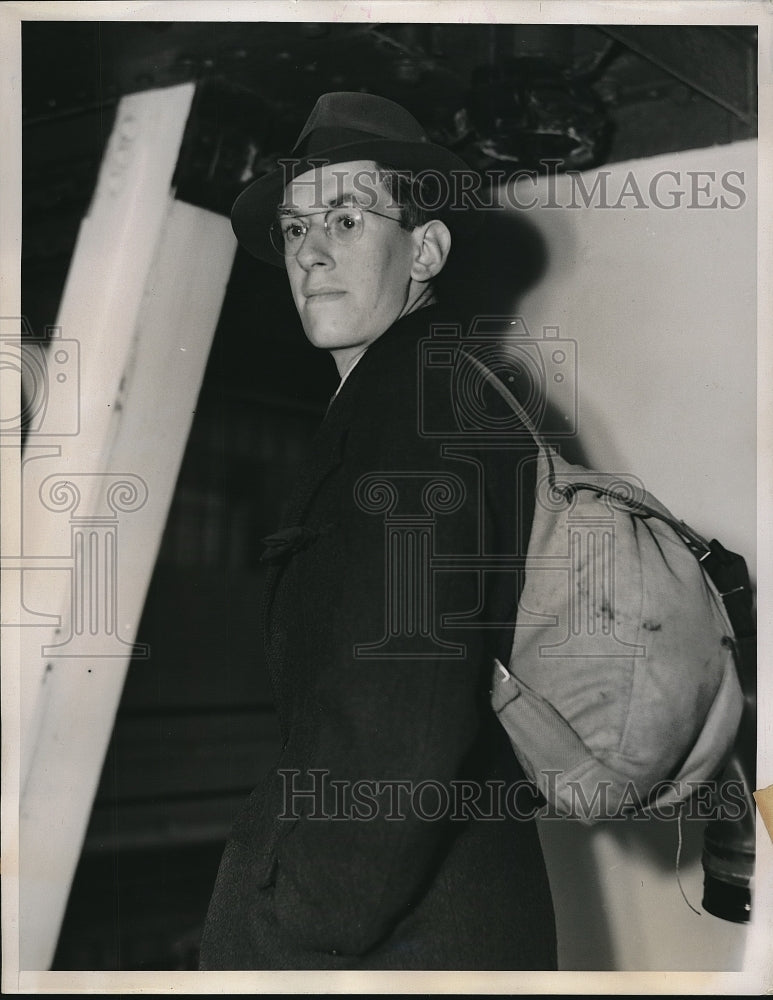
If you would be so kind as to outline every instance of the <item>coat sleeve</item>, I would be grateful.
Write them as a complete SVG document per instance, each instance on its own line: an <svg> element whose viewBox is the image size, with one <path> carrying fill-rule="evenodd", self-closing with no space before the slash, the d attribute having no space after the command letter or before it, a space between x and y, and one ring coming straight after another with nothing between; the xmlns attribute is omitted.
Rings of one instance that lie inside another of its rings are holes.
<svg viewBox="0 0 773 1000"><path fill-rule="evenodd" d="M298 798L296 822L277 847L273 905L280 928L300 946L312 951L358 955L373 949L406 916L435 873L461 819L453 820L453 780L465 771L465 761L480 734L493 662L491 630L442 628L442 616L487 606L514 613L517 597L516 574L492 573L483 589L478 574L452 566L431 576L435 634L440 641L460 648L460 655L411 640L390 648L389 655L362 655L362 645L379 641L386 632L388 615L397 615L406 577L390 590L385 518L356 498L360 477L379 472L396 484L402 511L409 518L422 508L426 483L452 474L464 497L452 512L436 514L435 553L442 556L475 555L484 539L499 545L518 519L511 468L502 482L502 455L483 451L475 463L442 458L439 443L416 435L415 411L397 399L391 407L386 401L377 419L361 422L351 431L344 462L319 499L318 506L329 511L339 502L338 531L324 538L317 552L308 554L309 565L322 566L305 595L309 656L314 658L313 684L307 695L313 747L307 773L293 775L294 787L323 788L325 794ZM409 558L420 560L430 554L417 548ZM403 561L397 575L408 572Z"/></svg>

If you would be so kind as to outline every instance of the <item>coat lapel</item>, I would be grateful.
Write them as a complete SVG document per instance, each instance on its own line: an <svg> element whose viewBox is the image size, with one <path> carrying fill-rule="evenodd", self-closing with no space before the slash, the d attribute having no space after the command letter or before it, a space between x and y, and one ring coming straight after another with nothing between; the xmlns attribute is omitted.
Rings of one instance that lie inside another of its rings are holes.
<svg viewBox="0 0 773 1000"><path fill-rule="evenodd" d="M303 524L306 513L317 491L327 477L341 464L346 436L346 427L341 425L341 421L335 419L336 415L332 407L311 442L309 459L299 475L285 507L282 519L282 527L297 526Z"/></svg>
<svg viewBox="0 0 773 1000"><path fill-rule="evenodd" d="M327 478L342 463L348 427L350 393L344 394L345 385L333 402L310 444L308 461L301 470L283 511L279 531L303 527L307 513L319 489ZM279 557L268 563L264 593L263 614L264 633L268 635L269 619L275 593L287 560L280 553ZM293 549L291 545L287 554Z"/></svg>

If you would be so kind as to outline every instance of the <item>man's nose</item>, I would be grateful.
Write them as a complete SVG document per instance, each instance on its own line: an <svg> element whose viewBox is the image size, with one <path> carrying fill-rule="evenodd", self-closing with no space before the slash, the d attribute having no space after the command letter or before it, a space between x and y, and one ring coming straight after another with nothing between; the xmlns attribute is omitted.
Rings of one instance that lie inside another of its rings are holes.
<svg viewBox="0 0 773 1000"><path fill-rule="evenodd" d="M296 256L299 264L302 268L307 269L318 264L327 264L332 262L332 242L321 219L315 218L310 221L306 232L302 240L301 245Z"/></svg>

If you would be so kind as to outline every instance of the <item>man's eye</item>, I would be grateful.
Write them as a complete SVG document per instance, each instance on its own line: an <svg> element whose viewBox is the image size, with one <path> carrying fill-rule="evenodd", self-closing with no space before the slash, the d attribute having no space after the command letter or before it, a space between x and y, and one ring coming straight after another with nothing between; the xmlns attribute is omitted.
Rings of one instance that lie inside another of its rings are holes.
<svg viewBox="0 0 773 1000"><path fill-rule="evenodd" d="M304 226L298 222L290 220L287 220L281 224L281 229L283 237L287 240L296 240L301 238L304 233Z"/></svg>
<svg viewBox="0 0 773 1000"><path fill-rule="evenodd" d="M349 211L340 211L335 214L334 219L334 224L335 228L343 232L348 232L355 229L358 223L358 217L356 213Z"/></svg>

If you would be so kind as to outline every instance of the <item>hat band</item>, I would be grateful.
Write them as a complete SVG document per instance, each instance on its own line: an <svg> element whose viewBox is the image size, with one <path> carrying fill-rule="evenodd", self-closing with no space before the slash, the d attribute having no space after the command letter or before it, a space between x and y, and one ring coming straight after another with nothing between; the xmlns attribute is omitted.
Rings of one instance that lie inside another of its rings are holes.
<svg viewBox="0 0 773 1000"><path fill-rule="evenodd" d="M358 143L391 141L389 137L362 131L337 127L318 127L300 140L293 150L293 154L307 158L312 156L317 152L329 151L341 146Z"/></svg>

